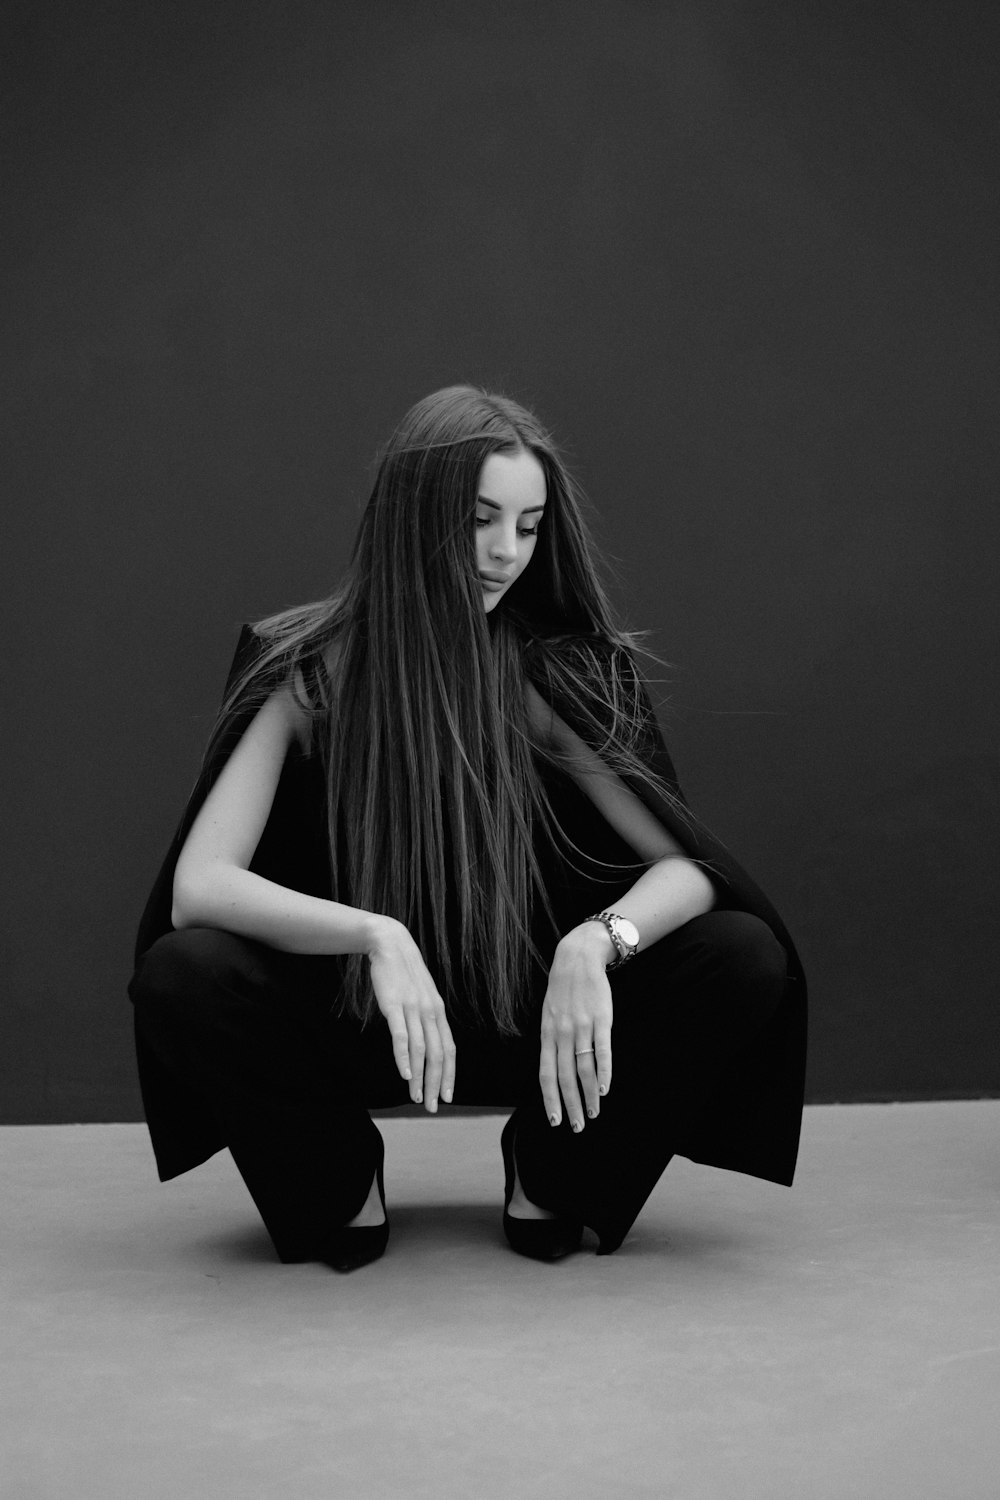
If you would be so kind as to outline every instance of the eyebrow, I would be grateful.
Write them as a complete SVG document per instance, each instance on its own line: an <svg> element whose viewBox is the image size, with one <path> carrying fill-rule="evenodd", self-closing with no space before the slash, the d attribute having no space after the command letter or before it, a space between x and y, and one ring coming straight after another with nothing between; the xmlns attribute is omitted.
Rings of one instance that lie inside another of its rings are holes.
<svg viewBox="0 0 1000 1500"><path fill-rule="evenodd" d="M497 510L502 510L503 508L500 504L481 495L477 497L477 503L485 505ZM544 505L530 507L526 507L520 514L528 514L534 512L540 512L546 509Z"/></svg>

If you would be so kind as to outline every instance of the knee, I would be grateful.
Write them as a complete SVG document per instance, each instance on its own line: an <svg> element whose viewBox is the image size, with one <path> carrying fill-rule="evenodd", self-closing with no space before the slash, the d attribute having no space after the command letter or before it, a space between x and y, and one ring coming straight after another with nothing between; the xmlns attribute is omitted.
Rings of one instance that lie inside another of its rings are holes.
<svg viewBox="0 0 1000 1500"><path fill-rule="evenodd" d="M688 925L692 930L697 927L697 938L711 956L714 967L747 985L780 993L787 976L787 959L785 951L770 927L760 918L750 913L739 911L711 911Z"/></svg>
<svg viewBox="0 0 1000 1500"><path fill-rule="evenodd" d="M240 939L233 934L210 928L192 927L166 933L150 946L139 960L128 988L138 1017L144 1020L177 1016L203 1007L209 994L239 963Z"/></svg>

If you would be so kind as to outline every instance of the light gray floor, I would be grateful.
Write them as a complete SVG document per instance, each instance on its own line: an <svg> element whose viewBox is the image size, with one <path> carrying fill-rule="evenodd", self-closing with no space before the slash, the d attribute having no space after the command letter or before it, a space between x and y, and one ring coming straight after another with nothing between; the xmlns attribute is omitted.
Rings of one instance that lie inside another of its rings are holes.
<svg viewBox="0 0 1000 1500"><path fill-rule="evenodd" d="M382 1119L392 1239L385 1259L346 1277L319 1265L280 1266L227 1153L169 1185L157 1184L144 1126L10 1127L0 1132L4 1302L2 1335L3 1500L161 1500L507 1497L517 1500L639 1496L756 1500L995 1500L1000 1483L1000 1101L807 1109L797 1185L791 1190L675 1160L621 1251L605 1259L586 1252L549 1267L513 1256L500 1237L500 1117Z"/></svg>

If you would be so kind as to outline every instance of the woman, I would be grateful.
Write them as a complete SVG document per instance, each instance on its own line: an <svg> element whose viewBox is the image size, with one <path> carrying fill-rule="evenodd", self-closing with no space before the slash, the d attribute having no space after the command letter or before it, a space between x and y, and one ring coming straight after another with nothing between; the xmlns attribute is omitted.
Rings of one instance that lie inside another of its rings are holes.
<svg viewBox="0 0 1000 1500"><path fill-rule="evenodd" d="M516 1252L551 1261L579 1247L588 1225L605 1255L618 1248L673 1153L790 1185L799 1142L805 1049L805 982L791 938L765 896L685 805L632 654L644 648L614 620L574 483L538 419L511 399L457 385L428 396L408 413L383 452L344 582L330 598L245 626L201 773L141 921L131 985L141 1086L161 1180L176 1176L228 1145L283 1262L317 1258L345 1271L379 1256L387 1245L382 1138L367 1111L413 1101L435 1114L440 1102L514 1108L501 1137L505 1174L504 1233Z"/></svg>

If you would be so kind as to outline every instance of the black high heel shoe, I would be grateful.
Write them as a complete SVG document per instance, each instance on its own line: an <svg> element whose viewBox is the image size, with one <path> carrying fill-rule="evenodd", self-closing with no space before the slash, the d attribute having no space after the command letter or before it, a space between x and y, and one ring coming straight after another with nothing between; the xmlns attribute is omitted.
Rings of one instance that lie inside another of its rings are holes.
<svg viewBox="0 0 1000 1500"><path fill-rule="evenodd" d="M381 1257L386 1250L389 1232L389 1224L385 1200L383 1171L384 1167L384 1140L379 1134L379 1154L376 1170L376 1179L383 1210L386 1215L384 1224L369 1226L340 1226L328 1236L320 1258L339 1272L349 1272Z"/></svg>
<svg viewBox="0 0 1000 1500"><path fill-rule="evenodd" d="M521 1255L544 1261L554 1261L580 1248L583 1226L581 1222L563 1217L547 1219L525 1219L512 1217L508 1211L514 1188L515 1174L514 1146L515 1140L515 1126L513 1115L507 1122L502 1132L501 1145L505 1169L505 1193L503 1219L503 1230L511 1248Z"/></svg>

